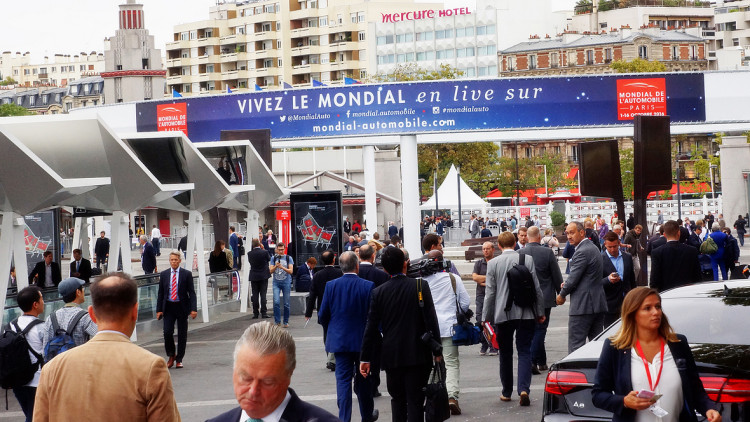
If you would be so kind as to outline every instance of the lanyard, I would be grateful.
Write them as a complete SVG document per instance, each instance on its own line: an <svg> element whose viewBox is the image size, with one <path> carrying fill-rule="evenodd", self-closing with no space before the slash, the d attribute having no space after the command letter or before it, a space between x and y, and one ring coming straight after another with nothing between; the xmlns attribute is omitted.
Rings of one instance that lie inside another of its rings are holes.
<svg viewBox="0 0 750 422"><path fill-rule="evenodd" d="M650 389L653 392L658 385L662 372L664 366L664 362L665 344L663 338L661 341L661 365L659 369L655 384L652 385L652 380L647 360L645 359L645 355L641 347L639 339L636 343L636 348L644 364L644 365L648 380Z"/></svg>

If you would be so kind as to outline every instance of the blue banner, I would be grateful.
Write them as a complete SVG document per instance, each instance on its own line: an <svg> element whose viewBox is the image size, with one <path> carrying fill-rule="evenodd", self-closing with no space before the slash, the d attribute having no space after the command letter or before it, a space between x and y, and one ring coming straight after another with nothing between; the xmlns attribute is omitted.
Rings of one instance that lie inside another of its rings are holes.
<svg viewBox="0 0 750 422"><path fill-rule="evenodd" d="M703 73L675 73L667 74L573 76L565 77L459 80L353 85L319 88L278 90L204 97L194 97L137 103L137 131L183 130L194 142L219 140L221 130L257 129L269 128L273 140L316 137L355 136L536 128L594 126L631 124L635 114L670 115L672 122L702 122L706 117Z"/></svg>

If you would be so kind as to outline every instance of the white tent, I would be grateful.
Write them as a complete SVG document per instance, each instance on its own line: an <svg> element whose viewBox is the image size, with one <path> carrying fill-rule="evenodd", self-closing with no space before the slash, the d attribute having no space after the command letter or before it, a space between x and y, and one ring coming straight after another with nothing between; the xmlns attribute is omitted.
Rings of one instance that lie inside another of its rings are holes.
<svg viewBox="0 0 750 422"><path fill-rule="evenodd" d="M454 165L451 165L449 172L438 189L438 207L441 209L458 209L458 184L457 171ZM472 209L488 207L490 205L479 196L461 179L460 183L461 209ZM419 209L435 209L435 199L434 196L421 205Z"/></svg>

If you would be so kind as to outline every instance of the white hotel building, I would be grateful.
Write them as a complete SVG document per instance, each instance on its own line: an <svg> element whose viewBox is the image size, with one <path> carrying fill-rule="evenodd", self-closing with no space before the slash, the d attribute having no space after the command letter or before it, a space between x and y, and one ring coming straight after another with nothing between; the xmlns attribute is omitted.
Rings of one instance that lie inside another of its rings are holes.
<svg viewBox="0 0 750 422"><path fill-rule="evenodd" d="M463 77L498 77L498 51L528 39L532 34L556 34L565 30L566 20L573 11L552 11L550 0L531 0L522 2L509 0L478 0L475 10L465 7L428 10L419 13L392 15L381 15L378 20L369 24L369 33L375 35L369 38L368 61L371 65L371 73L386 75L392 73L398 66L413 63L424 70L438 70L443 63L463 71Z"/></svg>

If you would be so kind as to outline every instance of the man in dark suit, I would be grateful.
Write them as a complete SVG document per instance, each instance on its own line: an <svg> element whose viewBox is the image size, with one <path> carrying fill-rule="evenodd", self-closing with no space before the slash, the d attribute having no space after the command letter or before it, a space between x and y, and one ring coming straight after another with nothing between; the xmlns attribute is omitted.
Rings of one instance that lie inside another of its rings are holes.
<svg viewBox="0 0 750 422"><path fill-rule="evenodd" d="M371 383L359 373L360 354L370 298L375 283L361 278L357 275L359 268L357 255L353 252L347 251L342 254L339 261L343 277L327 282L317 319L327 332L326 351L334 354L336 361L337 402L339 410L339 419L344 422L350 422L352 410L352 379L354 379L354 391L357 395L362 421L367 422L377 420L377 413L374 409L373 395L371 389Z"/></svg>
<svg viewBox="0 0 750 422"><path fill-rule="evenodd" d="M399 231L399 230L393 221L390 221L389 224L388 229L388 233L389 239L393 237L394 236L398 235Z"/></svg>
<svg viewBox="0 0 750 422"><path fill-rule="evenodd" d="M151 274L155 272L157 268L156 259L156 255L155 250L153 246L146 235L140 235L139 239L142 249L141 257L142 263L142 268L145 274Z"/></svg>
<svg viewBox="0 0 750 422"><path fill-rule="evenodd" d="M42 288L48 288L57 287L61 280L61 270L58 263L53 262L53 255L51 251L45 251L43 254L43 260L37 263L27 278L30 285L36 285Z"/></svg>
<svg viewBox="0 0 750 422"><path fill-rule="evenodd" d="M663 246L668 242L664 235L664 225L661 225L658 231L659 235L653 237L648 240L647 248L647 252L650 257L654 250L658 249L659 247ZM679 240L679 232L678 234L677 240Z"/></svg>
<svg viewBox="0 0 750 422"><path fill-rule="evenodd" d="M295 292L309 292L312 284L312 280L314 273L314 269L317 264L317 259L313 257L309 257L305 263L298 268L295 284Z"/></svg>
<svg viewBox="0 0 750 422"><path fill-rule="evenodd" d="M305 317L308 321L312 316L313 308L320 310L320 308L326 285L330 281L342 277L344 272L334 266L335 255L332 250L326 250L321 255L321 261L324 267L316 272L313 277L310 292L307 298ZM333 353L328 353L326 367L332 371L336 371L335 358ZM324 345L327 337L327 331L324 325L323 334Z"/></svg>
<svg viewBox="0 0 750 422"><path fill-rule="evenodd" d="M601 284L605 293L607 304L607 311L604 318L604 327L607 327L616 321L620 317L620 313L623 300L626 294L632 289L636 287L633 259L629 253L621 251L620 242L618 236L613 232L609 232L604 236L605 248L602 252L602 275Z"/></svg>
<svg viewBox="0 0 750 422"><path fill-rule="evenodd" d="M695 229L689 236L687 244L693 247L698 251L702 243L701 236L702 238L702 227L698 226L697 225Z"/></svg>
<svg viewBox="0 0 750 422"><path fill-rule="evenodd" d="M602 262L600 249L586 236L586 231L580 222L575 221L568 224L566 232L569 243L576 248L570 260L570 272L568 278L557 296L556 301L558 305L564 304L566 295L571 295L568 329L568 352L571 353L585 344L587 339L591 340L603 331L604 314L607 310L606 298L601 284Z"/></svg>
<svg viewBox="0 0 750 422"><path fill-rule="evenodd" d="M320 408L302 401L289 386L296 363L294 340L289 332L267 321L249 325L235 346L233 372L233 383L235 396L240 406L211 419L207 422L243 422L251 420L278 420L288 422L333 422L340 421L335 416ZM279 417L267 419L272 413L281 412ZM288 394L290 399L284 403Z"/></svg>
<svg viewBox="0 0 750 422"><path fill-rule="evenodd" d="M249 275L249 279L251 286L251 299L253 310L253 319L257 319L261 313L263 318L271 318L267 313L267 303L266 296L267 292L268 280L271 276L269 268L270 262L270 258L266 250L262 248L259 239L252 239L251 245L252 247L251 251L247 254L250 267Z"/></svg>
<svg viewBox="0 0 750 422"><path fill-rule="evenodd" d="M534 334L531 345L532 374L538 374L548 370L545 344L546 334L552 307L556 307L555 298L556 294L560 291L563 280L559 265L552 249L541 245L541 233L537 226L528 227L527 233L528 243L518 252L532 257L534 264L534 269L544 296L545 321L541 323L536 323Z"/></svg>
<svg viewBox="0 0 750 422"><path fill-rule="evenodd" d="M70 277L75 277L83 280L88 283L92 274L92 269L90 261L82 257L82 251L79 249L74 249L72 253L74 258L70 264Z"/></svg>
<svg viewBox="0 0 750 422"><path fill-rule="evenodd" d="M175 250L170 253L169 257L170 269L161 272L157 301L157 320L164 318L164 325L163 329L166 353L168 357L167 367L171 368L176 361L176 368L183 368L182 360L185 354L187 339L188 314L194 320L197 315L197 302L192 273L186 269L180 267L182 254ZM173 334L176 321L178 329L178 341L176 354Z"/></svg>
<svg viewBox="0 0 750 422"><path fill-rule="evenodd" d="M94 256L96 264L96 268L100 268L101 264L106 264L108 257L110 246L110 240L105 237L105 231L100 231L100 238L97 238L94 249Z"/></svg>
<svg viewBox="0 0 750 422"><path fill-rule="evenodd" d="M369 310L368 318L362 345L360 372L365 377L370 374L372 355L377 350L381 350L381 364L387 375L387 386L391 399L392 419L396 421L420 422L424 420L424 390L431 370L433 359L442 359L442 347L439 342L440 334L436 313L430 289L426 282L421 283L422 297L421 308L419 298L417 280L405 276L408 264L402 251L397 248L385 248L382 257L383 268L392 276L390 281L373 290ZM427 337L431 341L422 341Z"/></svg>
<svg viewBox="0 0 750 422"><path fill-rule="evenodd" d="M653 251L651 268L650 287L661 291L702 281L697 249L679 242L679 228L676 222L668 221L663 225L666 242L664 246Z"/></svg>
<svg viewBox="0 0 750 422"><path fill-rule="evenodd" d="M376 253L375 248L369 245L365 245L360 248L359 254L360 262L358 274L359 277L372 282L378 287L389 280L390 276L385 272L375 267L374 264Z"/></svg>

